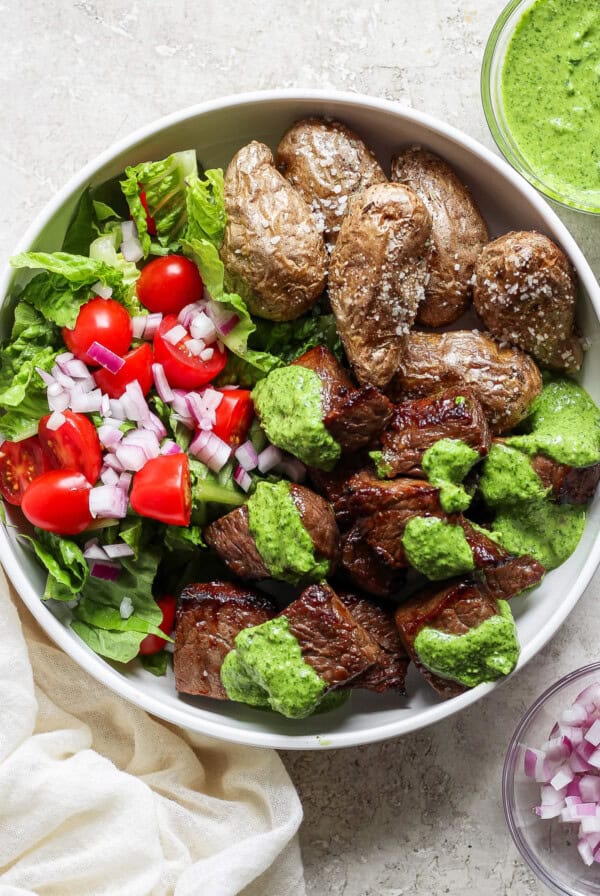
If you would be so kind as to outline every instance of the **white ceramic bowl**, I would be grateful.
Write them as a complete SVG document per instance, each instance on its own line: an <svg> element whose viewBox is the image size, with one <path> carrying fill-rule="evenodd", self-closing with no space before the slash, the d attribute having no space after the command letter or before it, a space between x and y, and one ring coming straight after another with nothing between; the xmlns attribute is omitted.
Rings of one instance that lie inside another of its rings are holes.
<svg viewBox="0 0 600 896"><path fill-rule="evenodd" d="M387 170L391 154L403 144L420 143L445 157L471 187L494 236L512 229L539 229L561 244L577 269L582 289L578 321L593 345L586 358L582 382L595 399L600 403L600 354L596 348L599 335L600 288L576 243L551 208L508 164L464 134L428 116L387 101L351 94L314 91L287 90L248 94L210 102L173 114L143 129L109 149L75 176L40 214L14 251L58 249L80 192L89 183L99 183L122 172L126 165L163 157L176 150L195 147L204 167L225 166L238 148L254 138L275 147L286 126L306 115L325 115L341 119L363 135ZM0 531L0 557L17 591L49 636L85 670L126 699L171 722L222 739L252 745L291 749L311 749L359 745L411 732L453 714L488 694L495 685L483 685L451 701L441 702L413 670L408 679L408 699L355 692L346 707L302 721L294 721L240 705L177 695L172 676L156 678L133 663L128 666L111 665L93 652L55 618L39 599L46 577L31 554L17 541L14 528ZM522 649L519 668L532 658L554 634L577 602L600 560L600 500L593 503L584 536L575 554L530 595L513 601ZM0 297L6 294L13 274L7 269L0 283ZM6 330L8 314L3 313L0 320Z"/></svg>

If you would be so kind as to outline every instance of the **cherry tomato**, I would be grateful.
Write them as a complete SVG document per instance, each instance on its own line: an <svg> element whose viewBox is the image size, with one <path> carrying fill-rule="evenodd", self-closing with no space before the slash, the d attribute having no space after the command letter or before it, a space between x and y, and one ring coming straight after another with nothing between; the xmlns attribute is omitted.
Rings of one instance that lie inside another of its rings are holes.
<svg viewBox="0 0 600 896"><path fill-rule="evenodd" d="M164 615L159 627L166 635L170 635L174 627L176 608L176 598L171 595L166 595L155 600ZM141 641L139 651L140 655L150 655L158 652L163 649L166 643L165 639L153 634L149 634Z"/></svg>
<svg viewBox="0 0 600 896"><path fill-rule="evenodd" d="M38 437L34 436L18 442L4 441L0 446L0 494L11 504L20 505L26 489L35 478L52 468L51 460L45 453Z"/></svg>
<svg viewBox="0 0 600 896"><path fill-rule="evenodd" d="M208 383L222 371L226 363L226 351L220 351L217 345L213 345L214 351L211 360L204 361L186 351L185 344L191 337L187 336L174 345L164 338L164 334L178 324L177 317L173 315L166 315L162 320L154 338L154 350L155 360L163 365L167 379L172 387L192 390Z"/></svg>
<svg viewBox="0 0 600 896"><path fill-rule="evenodd" d="M223 398L216 410L216 421L213 427L213 433L233 447L237 447L245 440L254 415L254 409L250 391L242 389L222 390Z"/></svg>
<svg viewBox="0 0 600 896"><path fill-rule="evenodd" d="M142 270L137 286L137 295L142 304L151 311L166 314L177 314L188 304L198 301L203 298L203 283L196 265L186 257L175 254L156 258L148 263Z"/></svg>
<svg viewBox="0 0 600 896"><path fill-rule="evenodd" d="M124 356L125 363L118 373L114 374L103 368L96 370L93 375L98 387L111 398L116 399L120 398L124 393L127 385L137 379L145 396L150 390L153 383L152 367L153 359L152 349L148 343L144 343L138 347L132 350Z"/></svg>
<svg viewBox="0 0 600 896"><path fill-rule="evenodd" d="M74 329L63 328L62 333L63 338L69 350L78 358L93 367L97 367L98 363L87 355L87 351L95 340L121 357L130 347L132 336L132 326L130 317L124 307L114 300L110 299L103 299L98 297L91 300L81 307Z"/></svg>
<svg viewBox="0 0 600 896"><path fill-rule="evenodd" d="M57 430L50 430L47 425L51 415L42 418L39 425L38 433L41 444L52 462L52 466L59 469L68 469L81 472L91 484L95 483L99 476L102 463L102 451L96 429L87 417L82 414L67 410L63 412L66 422Z"/></svg>
<svg viewBox="0 0 600 896"><path fill-rule="evenodd" d="M134 475L130 496L131 508L140 515L173 525L188 526L191 518L191 493L189 464L187 454L181 454L160 456L148 461L141 470Z"/></svg>
<svg viewBox="0 0 600 896"><path fill-rule="evenodd" d="M148 205L147 199L145 191L142 190L140 193L140 201L146 213L146 224L148 233L152 236L156 236L157 234L156 224L154 218L150 215ZM142 186L139 183L138 186Z"/></svg>
<svg viewBox="0 0 600 896"><path fill-rule="evenodd" d="M21 505L24 515L35 526L60 535L73 535L78 534L88 527L92 520L89 508L89 493L92 486L81 472L74 470L51 470L40 475L26 488Z"/></svg>

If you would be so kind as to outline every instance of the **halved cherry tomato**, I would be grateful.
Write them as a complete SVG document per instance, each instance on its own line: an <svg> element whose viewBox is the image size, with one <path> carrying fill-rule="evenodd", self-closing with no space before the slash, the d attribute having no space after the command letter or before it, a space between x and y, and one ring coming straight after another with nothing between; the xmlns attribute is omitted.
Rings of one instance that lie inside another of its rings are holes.
<svg viewBox="0 0 600 896"><path fill-rule="evenodd" d="M92 486L81 472L73 470L51 470L37 477L26 489L21 504L22 510L27 519L35 526L60 535L73 535L78 534L88 527L92 520L89 508L89 493Z"/></svg>
<svg viewBox="0 0 600 896"><path fill-rule="evenodd" d="M226 351L220 351L216 343L212 346L214 350L211 360L203 361L198 357L190 354L185 348L185 344L191 337L187 336L174 345L164 339L164 335L178 324L177 316L173 315L166 315L162 320L154 338L154 352L155 360L163 365L167 379L172 387L192 390L208 383L222 371L226 363Z"/></svg>
<svg viewBox="0 0 600 896"><path fill-rule="evenodd" d="M98 298L89 301L81 307L74 329L62 328L62 335L69 350L78 358L93 367L97 367L98 363L87 355L87 351L95 340L121 357L130 347L132 336L132 328L131 319L124 307L114 300Z"/></svg>
<svg viewBox="0 0 600 896"><path fill-rule="evenodd" d="M99 388L111 398L116 399L120 398L124 393L127 385L137 379L145 396L153 385L152 364L154 359L151 347L148 343L144 343L123 356L125 363L118 373L114 374L103 368L94 371L93 376Z"/></svg>
<svg viewBox="0 0 600 896"><path fill-rule="evenodd" d="M35 478L52 468L51 460L45 453L37 435L17 442L4 441L0 446L0 492L7 501L14 505L20 505L26 489Z"/></svg>
<svg viewBox="0 0 600 896"><path fill-rule="evenodd" d="M46 416L40 421L38 433L42 446L51 460L53 468L68 469L81 472L91 484L95 483L99 476L102 463L102 451L97 432L90 420L82 414L67 410L63 412L66 421L56 430L50 430L47 425L51 415Z"/></svg>
<svg viewBox="0 0 600 896"><path fill-rule="evenodd" d="M150 215L148 205L147 199L145 191L142 190L140 193L140 201L146 213L146 224L148 232L151 236L156 236L157 234L156 224L154 218ZM138 186L142 186L139 183Z"/></svg>
<svg viewBox="0 0 600 896"><path fill-rule="evenodd" d="M171 595L166 595L155 600L163 614L162 620L158 627L168 636L173 631L176 611L176 598ZM166 643L165 639L153 634L149 634L141 641L139 651L140 655L150 655L158 652L163 649Z"/></svg>
<svg viewBox="0 0 600 896"><path fill-rule="evenodd" d="M242 389L220 390L224 396L216 410L216 421L213 427L213 433L233 447L237 447L245 440L254 415L254 409L250 391Z"/></svg>
<svg viewBox="0 0 600 896"><path fill-rule="evenodd" d="M203 297L203 283L196 265L184 256L174 254L153 259L143 268L137 284L137 295L142 304L151 311L166 314L177 314L188 304L198 301Z"/></svg>
<svg viewBox="0 0 600 896"><path fill-rule="evenodd" d="M191 493L188 455L182 454L160 456L149 460L139 472L135 473L130 494L131 508L140 515L173 525L188 526L191 518Z"/></svg>

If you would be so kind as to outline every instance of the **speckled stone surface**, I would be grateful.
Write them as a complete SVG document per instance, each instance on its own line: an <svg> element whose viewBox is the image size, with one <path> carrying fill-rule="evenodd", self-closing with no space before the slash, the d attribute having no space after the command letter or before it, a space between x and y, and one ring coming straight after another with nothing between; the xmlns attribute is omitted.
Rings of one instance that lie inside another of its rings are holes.
<svg viewBox="0 0 600 896"><path fill-rule="evenodd" d="M439 116L491 146L479 98L479 69L487 34L504 4L501 0L380 0L373 2L338 0L236 0L172 0L167 4L134 0L53 0L0 1L0 94L3 100L0 133L0 261L4 262L16 240L39 209L80 166L118 138L161 115L196 102L239 91L286 86L331 87L387 96ZM546 892L519 859L505 827L500 798L500 776L504 752L514 726L529 703L560 674L598 657L600 578L596 578L558 635L522 672L486 700L450 720L401 740L346 751L283 755L306 808L301 836L310 896L385 896L463 894L526 896ZM600 270L600 220L565 212L561 213L598 274Z"/></svg>

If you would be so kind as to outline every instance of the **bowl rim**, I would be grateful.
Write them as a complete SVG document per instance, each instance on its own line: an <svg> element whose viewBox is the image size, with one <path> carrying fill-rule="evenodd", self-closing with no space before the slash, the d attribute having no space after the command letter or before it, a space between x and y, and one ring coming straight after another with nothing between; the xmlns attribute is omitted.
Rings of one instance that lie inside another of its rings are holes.
<svg viewBox="0 0 600 896"><path fill-rule="evenodd" d="M486 163L499 177L508 180L545 222L559 234L558 240L572 261L596 314L600 320L600 287L580 248L556 213L536 190L502 158L470 136L428 114L394 101L357 93L316 89L287 88L264 91L254 91L230 95L190 106L148 123L106 149L83 167L55 194L35 218L18 242L13 254L26 251L69 197L84 186L97 171L114 158L159 131L210 112L250 105L269 104L297 100L337 104L341 116L344 106L384 112L416 123L448 139ZM229 727L227 719L209 719L198 717L198 725L194 725L187 704L182 708L164 704L162 700L141 691L116 669L72 636L66 627L46 608L25 574L21 570L3 523L0 527L0 556L5 569L19 595L47 634L89 674L135 705L166 721L225 741L253 746L303 750L349 747L378 742L424 728L477 702L504 681L483 684L460 696L425 708L417 716L403 718L401 707L397 719L373 726L367 729L332 732L326 735L284 734L264 730ZM600 561L600 538L597 538L571 586L569 595L521 652L516 671L522 668L552 637L577 603ZM8 264L0 277L0 308L4 301L14 273Z"/></svg>
<svg viewBox="0 0 600 896"><path fill-rule="evenodd" d="M567 195L556 190L549 186L529 167L521 162L515 149L516 143L511 141L512 135L500 123L495 113L492 95L492 67L498 47L498 42L511 15L522 6L524 12L540 0L509 0L494 23L487 40L483 55L480 76L480 93L483 110L489 130L498 148L510 165L542 194L564 208L593 216L600 216L600 206L588 206L571 199ZM517 21L511 32L511 38L522 16Z"/></svg>
<svg viewBox="0 0 600 896"><path fill-rule="evenodd" d="M565 675L545 690L529 707L523 715L509 743L504 762L502 774L502 797L505 819L513 841L522 857L536 875L547 887L560 896L573 896L572 891L566 889L547 873L543 866L539 863L522 836L514 815L512 793L514 789L514 778L518 753L518 746L524 731L532 719L548 699L579 679L594 673L600 674L600 660L579 668Z"/></svg>

